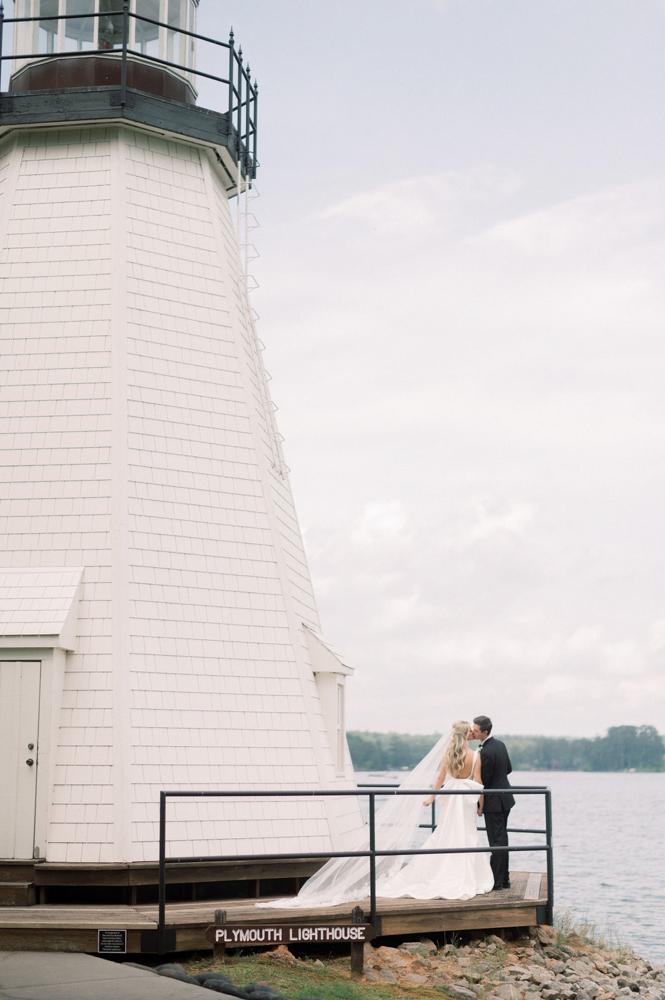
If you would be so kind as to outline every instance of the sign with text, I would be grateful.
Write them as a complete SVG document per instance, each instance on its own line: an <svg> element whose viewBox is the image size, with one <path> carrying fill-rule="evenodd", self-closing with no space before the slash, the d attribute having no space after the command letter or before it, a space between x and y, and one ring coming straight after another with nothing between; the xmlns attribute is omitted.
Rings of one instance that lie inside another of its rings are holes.
<svg viewBox="0 0 665 1000"><path fill-rule="evenodd" d="M126 954L127 950L127 930L107 930L98 930L98 953L103 954L115 953L118 954Z"/></svg>
<svg viewBox="0 0 665 1000"><path fill-rule="evenodd" d="M239 947L318 942L323 943L336 942L363 943L376 937L374 927L366 922L361 924L323 924L289 925L276 924L254 925L239 925L229 924L209 926L206 930L206 939L214 945L219 945Z"/></svg>

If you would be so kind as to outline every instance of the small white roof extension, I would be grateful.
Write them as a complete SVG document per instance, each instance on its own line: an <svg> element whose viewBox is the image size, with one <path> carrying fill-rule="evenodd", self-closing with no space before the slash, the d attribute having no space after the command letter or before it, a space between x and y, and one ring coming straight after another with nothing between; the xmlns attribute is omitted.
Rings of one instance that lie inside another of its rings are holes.
<svg viewBox="0 0 665 1000"><path fill-rule="evenodd" d="M26 646L57 647L71 650L75 648L76 627L78 615L79 590L84 568L53 568L0 569L0 647Z"/></svg>
<svg viewBox="0 0 665 1000"><path fill-rule="evenodd" d="M304 632L312 669L314 673L333 673L349 675L354 672L353 668L343 662L340 656L324 641L322 637L309 626L303 623Z"/></svg>

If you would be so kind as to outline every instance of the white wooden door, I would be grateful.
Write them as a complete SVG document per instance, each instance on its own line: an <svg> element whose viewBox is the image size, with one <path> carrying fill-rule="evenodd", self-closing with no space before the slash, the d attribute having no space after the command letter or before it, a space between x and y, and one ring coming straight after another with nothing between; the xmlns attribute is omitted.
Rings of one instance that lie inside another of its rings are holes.
<svg viewBox="0 0 665 1000"><path fill-rule="evenodd" d="M0 661L0 858L32 858L34 850L35 808L38 759L38 728L41 663L37 661Z"/></svg>

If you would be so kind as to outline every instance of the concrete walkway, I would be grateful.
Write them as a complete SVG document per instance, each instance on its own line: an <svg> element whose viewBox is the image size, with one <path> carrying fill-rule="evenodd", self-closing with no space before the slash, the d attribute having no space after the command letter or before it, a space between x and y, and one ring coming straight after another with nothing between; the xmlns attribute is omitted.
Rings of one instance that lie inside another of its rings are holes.
<svg viewBox="0 0 665 1000"><path fill-rule="evenodd" d="M126 967L121 964L80 953L44 952L23 952L0 952L0 1000L195 1000L215 995L198 987L167 978L153 973Z"/></svg>

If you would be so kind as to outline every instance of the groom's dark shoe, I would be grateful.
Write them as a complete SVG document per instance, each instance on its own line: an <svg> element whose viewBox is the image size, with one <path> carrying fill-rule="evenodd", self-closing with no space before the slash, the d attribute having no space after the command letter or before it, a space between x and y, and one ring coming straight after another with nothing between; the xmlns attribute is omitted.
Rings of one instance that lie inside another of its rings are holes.
<svg viewBox="0 0 665 1000"><path fill-rule="evenodd" d="M511 881L507 880L505 882L501 884L497 883L494 884L493 889L494 890L508 889L512 886L510 886L510 882Z"/></svg>

